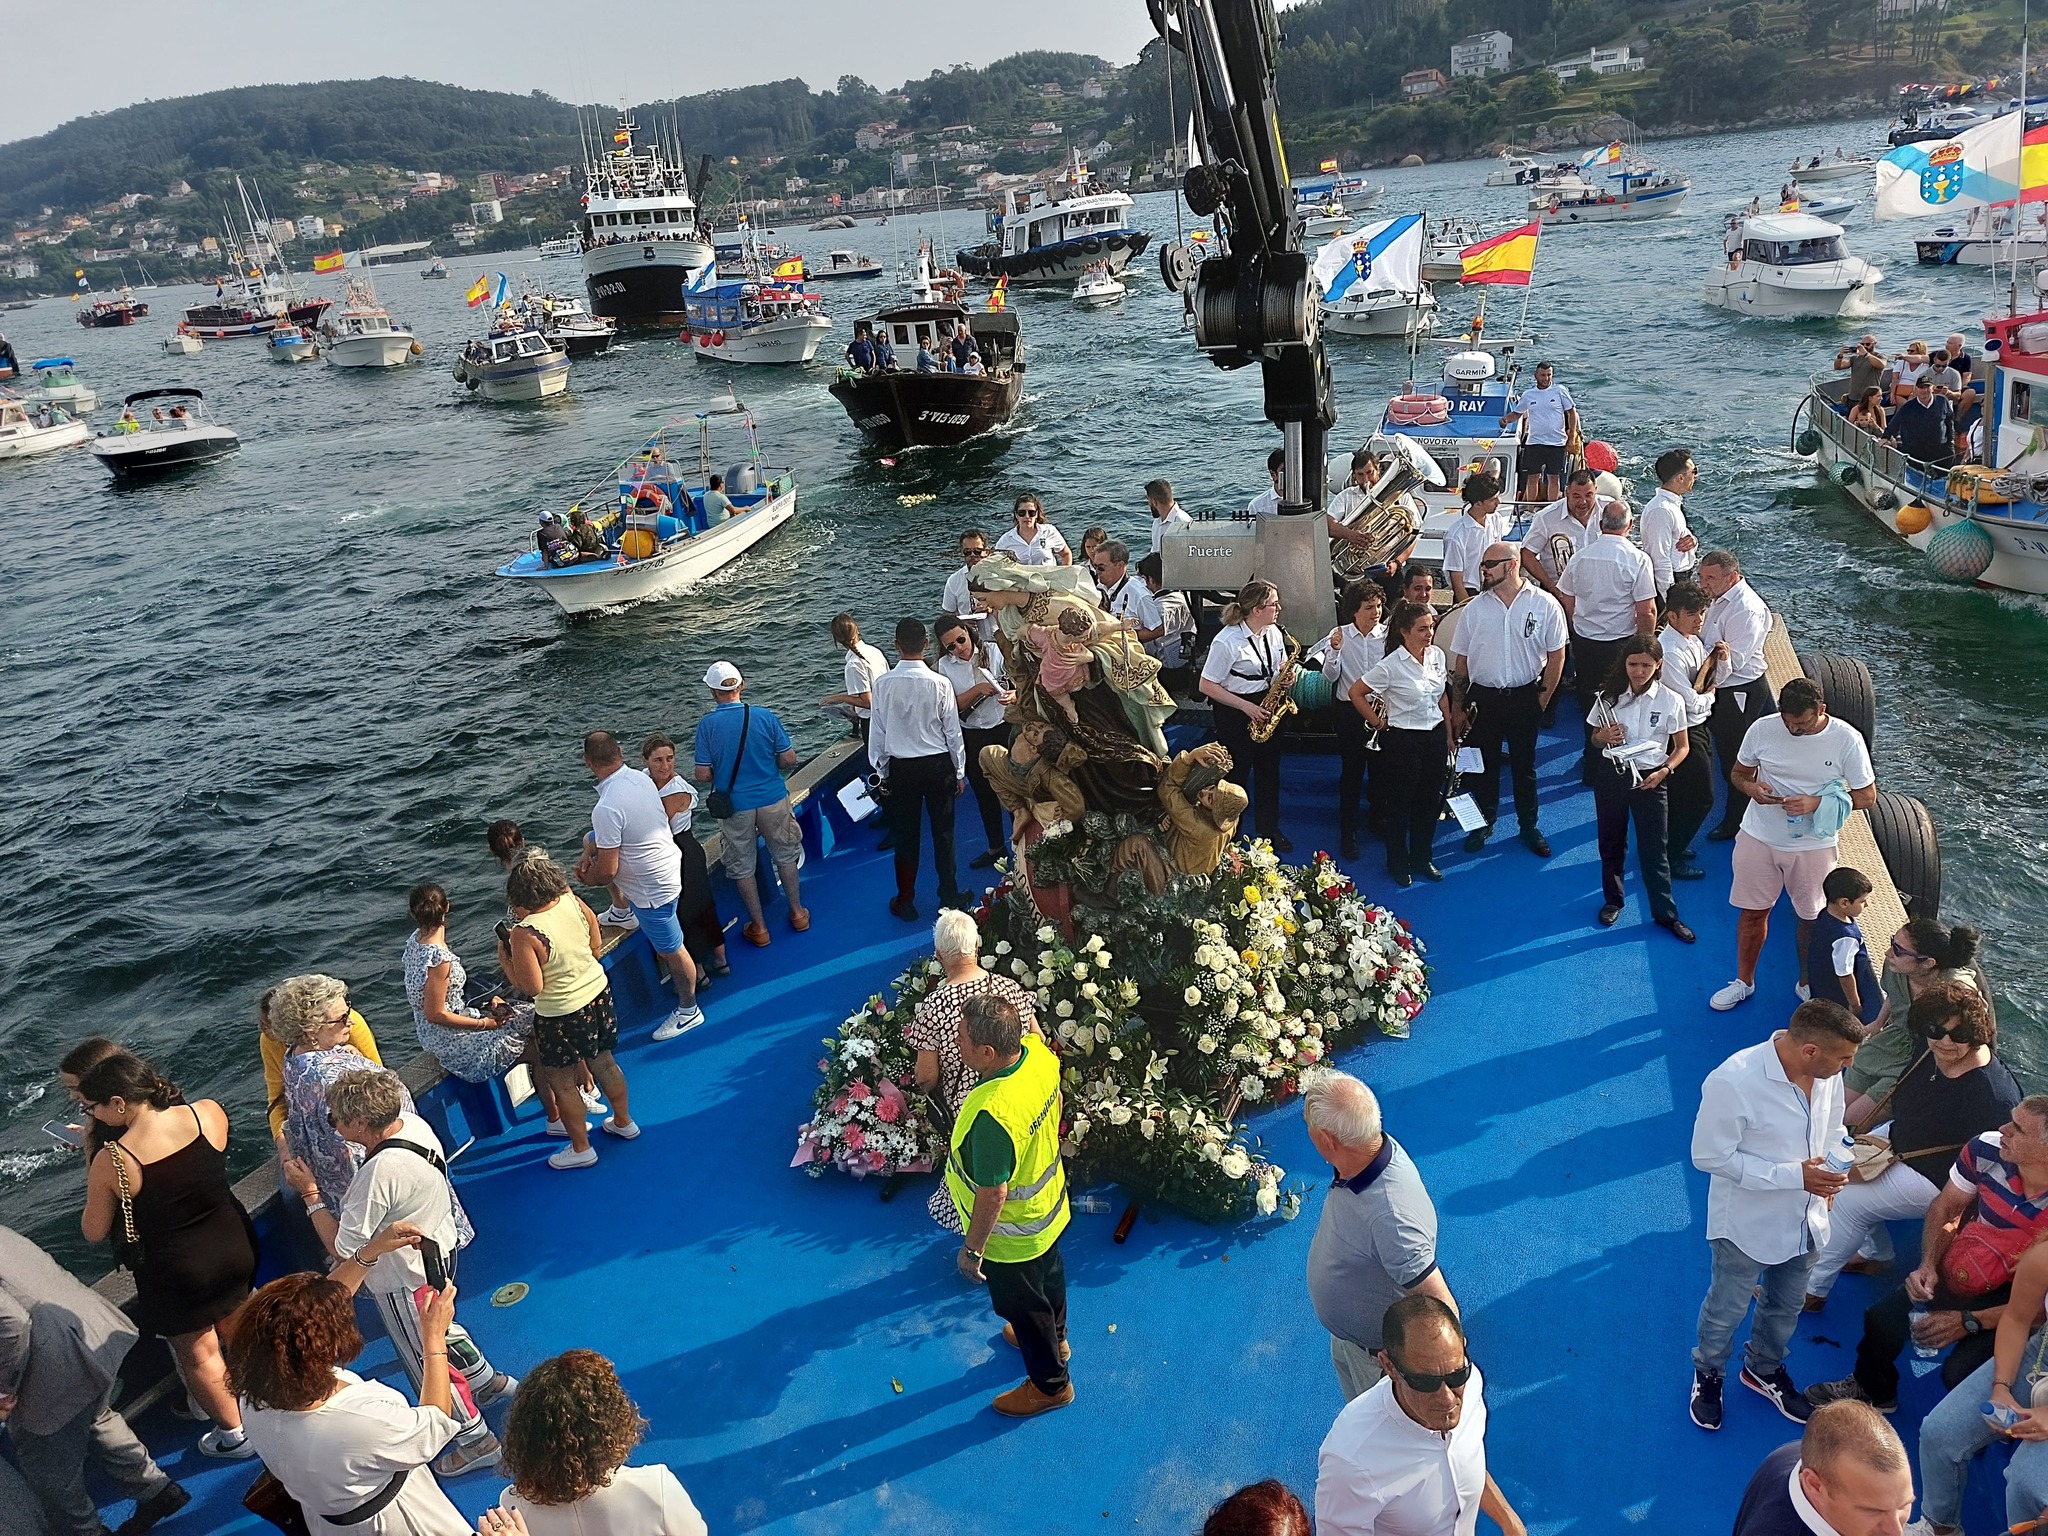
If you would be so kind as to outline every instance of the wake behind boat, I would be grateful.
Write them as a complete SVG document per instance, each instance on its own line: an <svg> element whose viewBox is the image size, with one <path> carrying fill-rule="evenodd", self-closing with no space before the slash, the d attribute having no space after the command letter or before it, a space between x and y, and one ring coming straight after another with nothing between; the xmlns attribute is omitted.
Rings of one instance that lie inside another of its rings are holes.
<svg viewBox="0 0 2048 1536"><path fill-rule="evenodd" d="M1726 262L1705 279L1705 302L1740 313L1780 318L1855 318L1870 313L1883 272L1847 251L1840 226L1803 212L1750 216L1734 219L1727 243L1733 247Z"/></svg>
<svg viewBox="0 0 2048 1536"><path fill-rule="evenodd" d="M200 389L188 387L166 387L138 391L125 397L123 415L113 428L91 440L90 451L116 478L138 478L180 469L230 454L241 446L236 431L210 418ZM136 407L149 406L147 418Z"/></svg>
<svg viewBox="0 0 2048 1536"><path fill-rule="evenodd" d="M665 426L616 470L616 505L601 517L586 520L588 553L577 550L574 533L551 514L544 515L532 549L495 571L498 577L539 585L567 614L580 614L671 595L731 563L796 515L797 491L793 471L784 468L765 481L755 420L735 395L726 404L698 414L698 472L693 484L667 459ZM722 495L731 503L728 514L712 493L711 446L714 423L737 420L747 434L748 460L726 471Z"/></svg>

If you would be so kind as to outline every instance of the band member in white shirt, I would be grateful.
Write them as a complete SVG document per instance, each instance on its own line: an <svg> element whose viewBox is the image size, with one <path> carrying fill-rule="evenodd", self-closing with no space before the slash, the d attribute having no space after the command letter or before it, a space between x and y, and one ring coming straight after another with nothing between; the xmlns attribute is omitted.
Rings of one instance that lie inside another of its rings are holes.
<svg viewBox="0 0 2048 1536"><path fill-rule="evenodd" d="M1150 552L1156 555L1160 550L1163 538L1172 533L1192 526L1192 517L1178 505L1171 483L1162 478L1150 481L1143 488L1151 518L1150 539Z"/></svg>
<svg viewBox="0 0 2048 1536"><path fill-rule="evenodd" d="M1433 644L1436 621L1434 611L1405 601L1395 607L1388 622L1384 652L1353 687L1351 700L1369 724L1381 726L1381 780L1389 875L1399 887L1412 886L1414 873L1439 882L1444 877L1433 861L1433 838L1441 811L1446 768L1448 731L1447 666L1443 652Z"/></svg>
<svg viewBox="0 0 2048 1536"><path fill-rule="evenodd" d="M1287 663L1288 640L1279 623L1281 601L1275 585L1258 579L1248 582L1222 613L1222 627L1211 643L1200 679L1200 692L1213 702L1216 737L1230 752L1235 775L1250 792L1256 835L1270 841L1277 852L1291 851L1292 845L1279 828L1280 748L1277 735L1263 743L1253 740L1250 729L1267 721L1265 698Z"/></svg>
<svg viewBox="0 0 2048 1536"><path fill-rule="evenodd" d="M841 612L831 620L831 635L835 644L846 651L841 693L825 695L820 702L826 710L850 721L864 741L868 740L872 707L870 691L873 681L889 669L887 659L880 650L863 640L856 620L848 613Z"/></svg>
<svg viewBox="0 0 2048 1536"><path fill-rule="evenodd" d="M1034 493L1026 492L1016 497L1013 508L1013 529L998 538L996 549L1027 565L1072 564L1072 554L1060 531L1046 519L1042 504Z"/></svg>
<svg viewBox="0 0 2048 1536"><path fill-rule="evenodd" d="M1007 745L1009 733L1004 717L1005 707L1013 697L1002 676L1000 652L978 645L972 624L951 614L942 617L934 628L939 651L936 669L952 688L960 717L968 783L974 793L984 826L986 851L969 862L971 869L993 867L1007 845L1000 804L981 767L980 753L988 745Z"/></svg>
<svg viewBox="0 0 2048 1536"><path fill-rule="evenodd" d="M1467 680L1463 709L1454 698L1451 718L1455 737L1478 747L1484 759L1483 771L1464 780L1487 825L1466 835L1466 851L1478 852L1489 838L1498 815L1502 756L1511 764L1515 803L1522 841L1541 858L1550 858L1551 848L1539 827L1536 756L1540 720L1561 682L1568 631L1563 609L1554 598L1521 578L1517 547L1498 541L1481 552L1479 596L1462 610L1451 647L1452 674ZM1468 721L1466 710L1476 710L1476 718Z"/></svg>
<svg viewBox="0 0 2048 1536"><path fill-rule="evenodd" d="M1733 775L1741 745L1752 725L1776 711L1777 701L1767 678L1764 645L1773 625L1769 606L1743 577L1737 556L1725 550L1713 550L1700 559L1696 578L1711 600L1700 638L1718 664L1714 680L1716 696L1709 726L1726 794L1721 821L1708 833L1709 841L1732 841L1740 826L1749 798L1734 788Z"/></svg>
<svg viewBox="0 0 2048 1536"><path fill-rule="evenodd" d="M949 575L943 589L941 607L944 613L961 617L974 627L978 641L985 645L992 644L995 636L995 620L993 615L976 610L970 585L970 577L976 565L989 554L989 540L981 530L968 530L960 536L959 549L963 566Z"/></svg>
<svg viewBox="0 0 2048 1536"><path fill-rule="evenodd" d="M1358 859L1361 787L1367 788L1370 819L1376 832L1381 826L1376 766L1382 754L1367 751L1365 718L1350 701L1352 687L1384 652L1384 594L1377 582L1362 580L1349 583L1339 599L1341 623L1308 651L1305 660L1318 662L1332 689L1334 726L1340 752L1339 817L1342 858Z"/></svg>
<svg viewBox="0 0 2048 1536"><path fill-rule="evenodd" d="M1185 696L1192 686L1189 664L1195 639L1195 621L1183 593L1165 589L1163 585L1163 560L1157 552L1140 559L1137 567L1140 578L1159 605L1162 629L1158 639L1146 643L1146 650L1161 661L1160 683L1177 697Z"/></svg>
<svg viewBox="0 0 2048 1536"><path fill-rule="evenodd" d="M1357 544L1370 543L1368 536L1352 526L1354 519L1362 519L1361 506L1375 499L1374 492L1382 476L1388 472L1369 444L1354 452L1351 461L1351 477L1346 485L1332 494L1326 508L1333 538ZM1419 529L1423 517L1412 496L1404 491L1391 497L1385 505L1400 509L1410 529L1409 537L1386 555L1385 562L1368 570L1366 574L1377 579L1394 575L1407 559L1414 545L1414 530Z"/></svg>
<svg viewBox="0 0 2048 1536"><path fill-rule="evenodd" d="M1567 477L1563 497L1542 507L1535 515L1521 543L1522 573L1553 597L1560 597L1556 580L1569 561L1555 558L1553 551L1558 534L1563 534L1573 557L1599 536L1598 514L1599 499L1594 472L1580 468Z"/></svg>
<svg viewBox="0 0 2048 1536"><path fill-rule="evenodd" d="M1641 515L1641 536L1644 551L1650 561L1660 603L1675 580L1688 578L1697 566L1699 552L1698 539L1691 533L1681 499L1697 484L1697 470L1690 450L1679 448L1660 454L1653 467L1660 486L1644 505Z"/></svg>
<svg viewBox="0 0 2048 1536"><path fill-rule="evenodd" d="M1277 515L1281 504L1281 490L1285 459L1285 448L1274 448L1267 456L1267 467L1270 484L1268 489L1253 496L1247 505L1247 513L1254 517L1268 517Z"/></svg>
<svg viewBox="0 0 2048 1536"><path fill-rule="evenodd" d="M1443 534L1443 567L1455 604L1475 595L1482 588L1479 569L1482 552L1506 537L1510 521L1508 515L1500 511L1502 488L1500 481L1482 470L1467 477L1459 492L1464 507L1461 516Z"/></svg>
<svg viewBox="0 0 2048 1536"><path fill-rule="evenodd" d="M1716 693L1710 685L1703 693L1696 686L1707 666L1708 654L1699 637L1709 601L1703 589L1690 580L1675 581L1665 596L1665 627L1657 637L1664 653L1661 679L1685 704L1689 749L1683 761L1676 765L1668 787L1669 821L1667 842L1673 879L1690 880L1704 878L1705 872L1693 855L1691 843L1712 810L1715 797L1708 721Z"/></svg>
<svg viewBox="0 0 2048 1536"><path fill-rule="evenodd" d="M922 621L905 617L895 628L898 665L876 680L868 757L880 779L894 834L894 861L898 892L889 904L890 913L908 922L919 918L914 899L924 816L930 815L940 905L960 907L968 901L957 885L954 846L954 817L957 798L966 785L965 749L958 704L951 683L924 663L928 637Z"/></svg>
<svg viewBox="0 0 2048 1536"><path fill-rule="evenodd" d="M1668 805L1666 783L1689 751L1684 704L1659 678L1664 656L1656 639L1640 635L1626 640L1610 677L1597 695L1611 721L1591 731L1591 740L1600 753L1594 784L1603 902L1597 917L1602 926L1614 926L1625 900L1624 877L1630 825L1634 823L1639 867L1654 921L1685 943L1695 942L1695 932L1680 919L1672 892L1668 853ZM1633 768L1609 755L1611 748L1631 751Z"/></svg>
<svg viewBox="0 0 2048 1536"><path fill-rule="evenodd" d="M1130 548L1119 540L1106 540L1092 551L1090 558L1104 607L1111 615L1124 620L1133 627L1141 644L1159 639L1165 630L1159 604L1143 581L1129 569Z"/></svg>
<svg viewBox="0 0 2048 1536"><path fill-rule="evenodd" d="M1624 504L1609 501L1600 507L1600 535L1573 559L1558 582L1558 592L1572 630L1577 698L1582 712L1590 709L1595 695L1608 679L1626 641L1651 635L1654 625L1654 584L1648 559L1628 538L1632 515ZM1581 758L1581 783L1592 785L1595 753L1589 737Z"/></svg>

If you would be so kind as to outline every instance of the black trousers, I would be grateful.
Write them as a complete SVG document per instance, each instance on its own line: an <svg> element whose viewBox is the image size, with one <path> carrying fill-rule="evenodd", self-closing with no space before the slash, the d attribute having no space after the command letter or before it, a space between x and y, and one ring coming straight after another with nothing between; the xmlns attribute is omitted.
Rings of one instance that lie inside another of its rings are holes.
<svg viewBox="0 0 2048 1536"><path fill-rule="evenodd" d="M1538 797L1536 755L1541 709L1541 680L1514 688L1468 687L1467 710L1477 710L1466 744L1478 746L1485 762L1481 774L1464 779L1465 785L1490 826L1496 821L1500 802L1500 771L1504 755L1511 766L1514 801L1520 828L1533 832L1538 826Z"/></svg>
<svg viewBox="0 0 2048 1536"><path fill-rule="evenodd" d="M1711 762L1711 738L1707 725L1703 723L1688 728L1688 753L1666 782L1669 814L1667 843L1670 859L1674 864L1689 856L1691 842L1712 811L1715 795Z"/></svg>
<svg viewBox="0 0 2048 1536"><path fill-rule="evenodd" d="M1375 832L1380 831L1383 815L1379 770L1383 752L1366 750L1369 727L1348 700L1339 700L1334 706L1334 727L1340 754L1339 793L1338 797L1340 834L1345 840L1356 839L1360 829L1361 789L1366 801L1370 824Z"/></svg>
<svg viewBox="0 0 2048 1536"><path fill-rule="evenodd" d="M1007 725L981 729L963 729L968 783L974 794L981 815L987 849L1000 854L1007 846L1000 803L981 766L980 753L988 745L1007 746L1009 731Z"/></svg>
<svg viewBox="0 0 2048 1536"><path fill-rule="evenodd" d="M1057 1241L1044 1255L1019 1263L998 1263L984 1258L983 1267L993 1311L1013 1327L1029 1378L1039 1390L1050 1395L1065 1391L1069 1381L1067 1366L1061 1361L1059 1347L1067 1332L1066 1278Z"/></svg>
<svg viewBox="0 0 2048 1536"><path fill-rule="evenodd" d="M954 839L956 784L950 754L941 753L922 757L890 760L886 782L889 824L894 837L893 850L899 897L914 897L921 851L923 819L928 814L931 825L935 865L942 900L958 892Z"/></svg>
<svg viewBox="0 0 2048 1536"><path fill-rule="evenodd" d="M1280 831L1280 748L1277 735L1266 743L1255 742L1250 735L1251 717L1226 705L1216 704L1213 709L1216 739L1227 748L1233 759L1232 779L1248 790L1256 835L1270 839ZM1262 695L1245 695L1256 704Z"/></svg>
<svg viewBox="0 0 2048 1536"><path fill-rule="evenodd" d="M1726 795L1720 826L1731 830L1738 825L1750 800L1732 789L1732 774L1742 742L1751 725L1777 709L1775 697L1767 678L1761 677L1747 684L1722 686L1717 691L1708 724Z"/></svg>
<svg viewBox="0 0 2048 1536"><path fill-rule="evenodd" d="M1575 693L1582 719L1590 710L1595 697L1605 685L1611 671L1629 637L1613 640L1594 639L1574 634L1571 643L1576 666ZM1582 784L1594 784L1596 766L1601 760L1591 741L1591 729L1585 728L1580 773Z"/></svg>
<svg viewBox="0 0 2048 1536"><path fill-rule="evenodd" d="M1619 907L1625 902L1624 878L1630 826L1633 821L1640 868L1652 917L1660 921L1675 921L1678 915L1672 891L1668 846L1668 809L1665 783L1652 789L1632 788L1626 771L1618 770L1603 758L1597 767L1594 785L1598 850L1600 855L1604 904Z"/></svg>
<svg viewBox="0 0 2048 1536"><path fill-rule="evenodd" d="M1445 751L1446 729L1441 723L1429 730L1385 729L1381 734L1383 809L1389 873L1399 878L1433 861L1433 838L1441 812L1446 765Z"/></svg>
<svg viewBox="0 0 2048 1536"><path fill-rule="evenodd" d="M1910 1314L1913 1304L1902 1285L1865 1311L1863 1335L1858 1343L1854 1376L1874 1402L1895 1400L1900 1379L1897 1360L1902 1350L1910 1345ZM1986 1329L1974 1335L1966 1334L1954 1344L1943 1363L1942 1380L1951 1391L1992 1356L1995 1349L1995 1329ZM2009 1298L2011 1285L1974 1297L1957 1296L1938 1280L1929 1310L1976 1310L2005 1303Z"/></svg>
<svg viewBox="0 0 2048 1536"><path fill-rule="evenodd" d="M682 890L677 909L678 919L683 928L688 952L701 963L725 946L725 942L706 857L692 830L683 830L672 835L682 857Z"/></svg>

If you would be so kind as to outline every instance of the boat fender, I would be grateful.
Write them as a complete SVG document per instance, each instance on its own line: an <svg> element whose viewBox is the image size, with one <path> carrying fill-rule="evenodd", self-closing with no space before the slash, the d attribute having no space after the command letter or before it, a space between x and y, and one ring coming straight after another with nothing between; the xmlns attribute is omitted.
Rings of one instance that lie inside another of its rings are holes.
<svg viewBox="0 0 2048 1536"><path fill-rule="evenodd" d="M424 347L416 340L409 345L409 355L417 357L424 355Z"/></svg>
<svg viewBox="0 0 2048 1536"><path fill-rule="evenodd" d="M1089 237L1082 242L1082 249L1084 253L1091 256L1099 253L1103 247L1100 239L1095 237Z"/></svg>
<svg viewBox="0 0 2048 1536"><path fill-rule="evenodd" d="M1960 583L1972 583L1982 576L1994 557L1995 548L1991 535L1974 520L1963 518L1937 531L1925 546L1928 560L1938 574L1948 580Z"/></svg>
<svg viewBox="0 0 2048 1536"><path fill-rule="evenodd" d="M1931 508L1924 503L1907 503L1899 509L1894 519L1896 530L1903 536L1910 538L1924 532L1933 524L1934 516Z"/></svg>
<svg viewBox="0 0 2048 1536"><path fill-rule="evenodd" d="M1838 484L1844 487L1850 487L1862 482L1862 472L1855 463L1843 462L1834 467L1833 477Z"/></svg>
<svg viewBox="0 0 2048 1536"><path fill-rule="evenodd" d="M1819 451L1824 441L1821 433L1816 429L1809 427L1800 433L1795 444L1797 450L1800 454L1810 456Z"/></svg>
<svg viewBox="0 0 2048 1536"><path fill-rule="evenodd" d="M1818 686L1828 713L1855 728L1875 760L1874 724L1875 718L1874 686L1867 666L1859 657L1827 651L1798 652L1798 660L1804 675Z"/></svg>
<svg viewBox="0 0 2048 1536"><path fill-rule="evenodd" d="M467 373L463 364L459 362L451 371L452 378L458 383L467 381Z"/></svg>
<svg viewBox="0 0 2048 1536"><path fill-rule="evenodd" d="M1877 492L1872 498L1872 505L1879 510L1891 510L1899 505L1896 494L1888 489Z"/></svg>
<svg viewBox="0 0 2048 1536"><path fill-rule="evenodd" d="M664 513L658 517L656 530L658 538L664 543L676 537L684 531L684 525L674 516Z"/></svg>
<svg viewBox="0 0 2048 1536"><path fill-rule="evenodd" d="M1884 863L1911 917L1934 917L1939 915L1942 880L1942 863L1937 831L1925 805L1915 797L1896 791L1880 789L1868 816L1870 829Z"/></svg>

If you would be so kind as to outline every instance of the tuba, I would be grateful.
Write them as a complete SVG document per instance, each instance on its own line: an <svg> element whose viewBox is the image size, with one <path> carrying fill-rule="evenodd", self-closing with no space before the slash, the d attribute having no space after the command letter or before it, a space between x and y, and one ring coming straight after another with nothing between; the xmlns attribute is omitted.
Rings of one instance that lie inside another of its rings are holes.
<svg viewBox="0 0 2048 1536"><path fill-rule="evenodd" d="M1576 551L1576 546L1569 535L1561 532L1551 535L1546 547L1546 563L1550 568L1552 581L1560 579Z"/></svg>
<svg viewBox="0 0 2048 1536"><path fill-rule="evenodd" d="M1266 713L1265 721L1250 726L1249 733L1252 740L1263 743L1271 740L1287 715L1297 712L1298 707L1291 695L1299 671L1300 645L1290 637L1287 657L1261 700L1261 707Z"/></svg>
<svg viewBox="0 0 2048 1536"><path fill-rule="evenodd" d="M1342 521L1345 527L1368 535L1366 545L1340 540L1331 552L1332 572L1345 582L1361 579L1376 567L1385 565L1412 545L1418 531L1408 510L1400 504L1399 497L1419 484L1443 485L1443 471L1425 451L1404 436L1393 434L1377 440L1391 444L1386 468L1369 496Z"/></svg>

